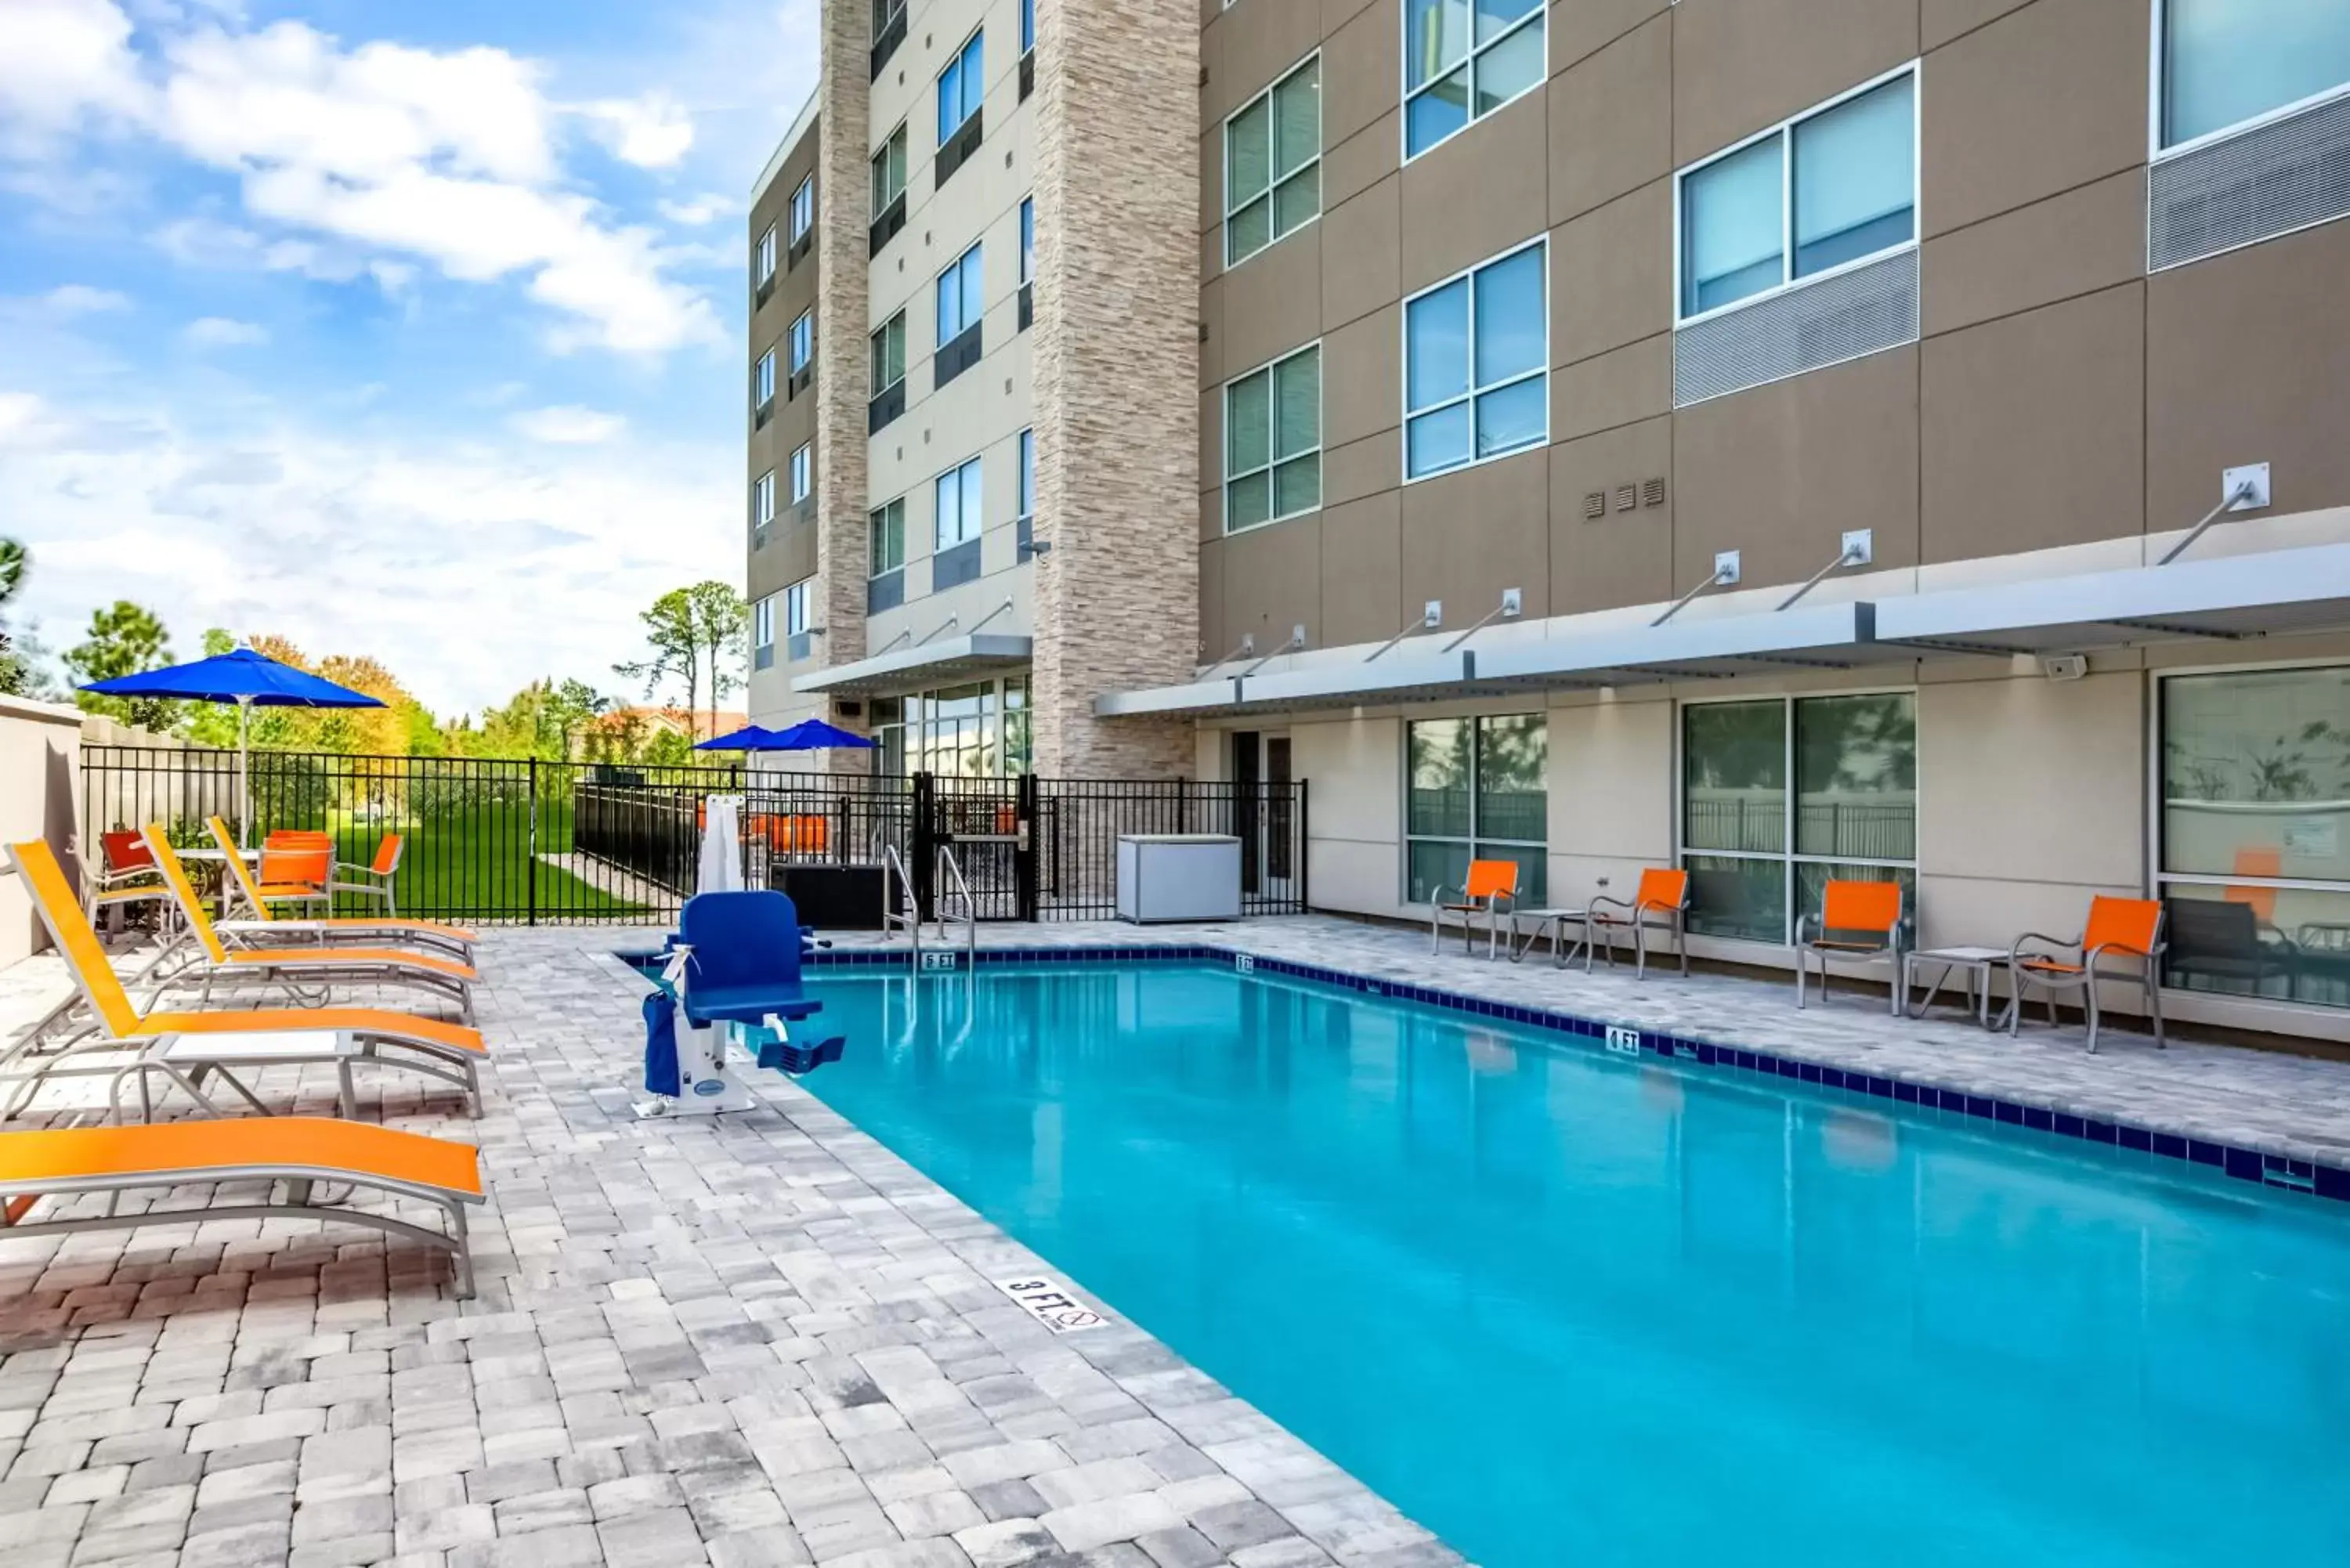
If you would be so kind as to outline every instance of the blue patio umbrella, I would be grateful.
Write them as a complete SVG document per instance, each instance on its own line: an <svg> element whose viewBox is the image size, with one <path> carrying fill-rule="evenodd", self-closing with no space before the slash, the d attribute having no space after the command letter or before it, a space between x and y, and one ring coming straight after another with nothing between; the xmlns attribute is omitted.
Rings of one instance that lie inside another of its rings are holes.
<svg viewBox="0 0 2350 1568"><path fill-rule="evenodd" d="M697 743L692 749L698 751L750 751L770 749L775 742L775 732L756 724L747 724L735 731Z"/></svg>
<svg viewBox="0 0 2350 1568"><path fill-rule="evenodd" d="M810 719L779 732L773 732L767 743L753 749L781 751L809 751L837 749L873 749L879 742L841 729L819 719Z"/></svg>
<svg viewBox="0 0 2350 1568"><path fill-rule="evenodd" d="M251 708L256 705L348 709L386 706L381 701L271 659L250 649L240 649L183 664L91 683L80 690L109 696L161 698L235 703L239 710L239 764L240 843L250 838L249 728Z"/></svg>

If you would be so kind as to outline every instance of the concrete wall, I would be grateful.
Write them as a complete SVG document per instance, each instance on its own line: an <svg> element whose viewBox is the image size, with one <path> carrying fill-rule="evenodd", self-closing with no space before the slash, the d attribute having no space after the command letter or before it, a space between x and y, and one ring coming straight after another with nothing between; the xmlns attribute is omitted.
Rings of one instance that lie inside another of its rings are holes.
<svg viewBox="0 0 2350 1568"><path fill-rule="evenodd" d="M78 781L82 714L75 709L0 695L0 843L44 839L72 871L76 867ZM28 896L13 876L0 877L0 969L47 945Z"/></svg>

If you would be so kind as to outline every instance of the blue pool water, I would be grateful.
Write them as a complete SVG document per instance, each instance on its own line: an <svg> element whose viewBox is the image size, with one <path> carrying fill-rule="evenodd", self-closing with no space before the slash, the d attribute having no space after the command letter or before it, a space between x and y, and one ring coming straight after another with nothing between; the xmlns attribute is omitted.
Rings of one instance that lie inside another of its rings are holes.
<svg viewBox="0 0 2350 1568"><path fill-rule="evenodd" d="M1545 1564L2105 1565L2350 1563L2350 1215L2125 1154L1603 1052L1480 1020L1224 970L1172 965L983 971L979 979L829 974L816 982L850 1051L805 1085L892 1149L1488 1568Z"/></svg>

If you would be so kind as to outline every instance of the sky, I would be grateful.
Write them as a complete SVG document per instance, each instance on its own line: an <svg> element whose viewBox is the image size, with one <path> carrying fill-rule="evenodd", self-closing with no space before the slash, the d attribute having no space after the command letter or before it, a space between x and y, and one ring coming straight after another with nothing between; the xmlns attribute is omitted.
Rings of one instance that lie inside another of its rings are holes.
<svg viewBox="0 0 2350 1568"><path fill-rule="evenodd" d="M372 654L443 715L477 711L544 675L638 697L609 667L642 652L636 615L665 588L709 577L742 584L748 189L816 76L816 0L0 0L0 529L31 552L32 577L11 618L55 650L78 641L94 607L130 597L160 614L181 657L195 657L205 628L285 635L309 653Z"/></svg>

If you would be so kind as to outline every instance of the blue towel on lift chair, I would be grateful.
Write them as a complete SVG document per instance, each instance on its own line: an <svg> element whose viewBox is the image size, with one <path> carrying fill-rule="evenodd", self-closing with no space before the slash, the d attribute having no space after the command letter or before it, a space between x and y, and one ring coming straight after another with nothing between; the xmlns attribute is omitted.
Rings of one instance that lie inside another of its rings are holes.
<svg viewBox="0 0 2350 1568"><path fill-rule="evenodd" d="M682 1002L689 1022L700 1026L723 1021L758 1026L771 1015L786 1023L802 1021L821 1010L822 1003L806 993L800 974L805 940L792 900L778 891L749 890L700 894L685 903L678 941L691 950ZM759 1065L797 1075L839 1057L843 1041L835 1038L813 1044L771 1040L758 1050Z"/></svg>
<svg viewBox="0 0 2350 1568"><path fill-rule="evenodd" d="M642 1009L646 1025L645 1088L650 1094L675 1097L681 1094L677 1050L674 999L666 992L656 991L645 998Z"/></svg>

